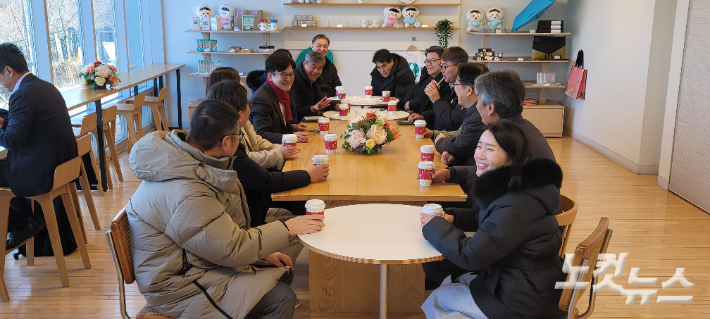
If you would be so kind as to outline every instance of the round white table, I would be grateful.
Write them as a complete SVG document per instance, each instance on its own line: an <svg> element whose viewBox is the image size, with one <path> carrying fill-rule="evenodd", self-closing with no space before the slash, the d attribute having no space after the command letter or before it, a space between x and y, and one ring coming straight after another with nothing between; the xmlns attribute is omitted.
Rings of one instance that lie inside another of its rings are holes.
<svg viewBox="0 0 710 319"><path fill-rule="evenodd" d="M367 100L364 96L346 96L346 98L349 102L351 106L374 107L387 107L388 102L383 102L381 96L373 96ZM335 101L341 101L336 97L329 97L330 100ZM390 97L391 101L399 102L399 100L394 97Z"/></svg>
<svg viewBox="0 0 710 319"><path fill-rule="evenodd" d="M325 210L325 227L321 232L299 236L303 244L311 250L319 254L333 258L356 263L375 264L380 264L380 318L384 319L387 315L387 288L388 264L416 264L440 260L445 258L423 237L420 224L421 207L393 204L360 204L334 208Z"/></svg>
<svg viewBox="0 0 710 319"><path fill-rule="evenodd" d="M359 116L365 117L367 113L387 112L389 117L389 113L387 110L381 111L370 109L365 109L361 107L352 107L348 115L345 119L349 121L354 120ZM388 118L389 120L394 121L401 120L405 120L409 117L409 113L402 111L395 111L395 118ZM328 118L332 120L341 120L340 116L338 111L327 111L323 113L323 116Z"/></svg>

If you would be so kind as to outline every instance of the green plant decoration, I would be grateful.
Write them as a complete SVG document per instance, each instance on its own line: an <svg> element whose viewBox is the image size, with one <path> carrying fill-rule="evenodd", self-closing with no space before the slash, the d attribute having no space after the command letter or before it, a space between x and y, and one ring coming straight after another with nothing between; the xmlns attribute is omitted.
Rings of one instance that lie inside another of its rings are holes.
<svg viewBox="0 0 710 319"><path fill-rule="evenodd" d="M453 23L447 19L437 21L435 28L435 32L437 36L439 44L443 49L448 49L448 43L452 36L453 27Z"/></svg>

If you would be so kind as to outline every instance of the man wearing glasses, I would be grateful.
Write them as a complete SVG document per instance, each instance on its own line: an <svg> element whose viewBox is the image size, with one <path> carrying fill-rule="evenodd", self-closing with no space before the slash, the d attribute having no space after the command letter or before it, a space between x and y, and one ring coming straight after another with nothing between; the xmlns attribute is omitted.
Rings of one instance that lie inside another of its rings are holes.
<svg viewBox="0 0 710 319"><path fill-rule="evenodd" d="M433 109L420 114L414 113L409 116L408 121L413 122L416 120L426 120L428 128L443 131L456 131L461 125L465 117L465 110L458 104L458 100L453 89L453 84L456 80L459 70L459 65L468 62L468 55L466 51L459 47L451 47L442 53L440 68L443 75L443 80L448 83L451 90L448 95L442 96L437 86L431 83L426 87L425 92L429 97L433 103Z"/></svg>
<svg viewBox="0 0 710 319"><path fill-rule="evenodd" d="M404 100L400 102L405 111L409 112L410 114L415 113L420 114L433 108L433 103L429 97L425 92L426 88L432 81L435 82L442 95L450 95L451 88L443 81L443 75L440 68L440 58L445 50L441 47L437 46L432 46L425 50L426 59L424 62L426 67L422 72L420 81L414 85L412 89L407 94Z"/></svg>
<svg viewBox="0 0 710 319"><path fill-rule="evenodd" d="M377 66L371 71L371 85L373 88L373 96L382 96L382 91L390 91L390 96L395 97L401 102L405 99L406 95L415 84L414 74L409 67L407 60L403 57L397 54L391 52L385 49L381 49L374 54L372 62ZM403 105L399 105L398 108L403 108Z"/></svg>

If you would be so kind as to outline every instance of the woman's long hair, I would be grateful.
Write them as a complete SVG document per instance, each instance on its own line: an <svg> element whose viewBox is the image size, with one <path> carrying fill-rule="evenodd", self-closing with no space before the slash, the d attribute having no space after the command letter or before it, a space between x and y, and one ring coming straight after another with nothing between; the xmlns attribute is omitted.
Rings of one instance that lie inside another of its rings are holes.
<svg viewBox="0 0 710 319"><path fill-rule="evenodd" d="M506 153L508 157L512 171L511 178L509 182L509 187L514 188L522 185L522 174L524 166L531 156L527 137L522 129L516 124L506 120L500 120L496 122L490 123L484 127L484 131L490 131L499 145Z"/></svg>
<svg viewBox="0 0 710 319"><path fill-rule="evenodd" d="M210 75L208 79L206 89L206 93L212 85L223 80L233 80L238 82L242 81L238 71L231 67L219 67L214 70Z"/></svg>

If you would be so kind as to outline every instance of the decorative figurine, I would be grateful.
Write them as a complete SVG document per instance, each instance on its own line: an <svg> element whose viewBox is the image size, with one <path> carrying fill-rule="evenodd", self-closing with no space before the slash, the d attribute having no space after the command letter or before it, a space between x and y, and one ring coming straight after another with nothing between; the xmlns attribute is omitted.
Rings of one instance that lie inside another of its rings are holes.
<svg viewBox="0 0 710 319"><path fill-rule="evenodd" d="M402 17L402 13L398 6L389 6L384 8L383 12L385 17L385 20L382 25L383 28L390 27L399 28L400 26L398 22L398 18Z"/></svg>
<svg viewBox="0 0 710 319"><path fill-rule="evenodd" d="M501 24L504 16L504 12L501 8L496 6L491 6L493 7L489 7L486 11L486 17L488 21L488 26L492 27L494 31L496 28L497 30L497 26Z"/></svg>
<svg viewBox="0 0 710 319"><path fill-rule="evenodd" d="M234 23L233 25L234 17L234 9L231 5L227 4L223 4L220 8L219 12L220 12L221 21L222 29L225 30L234 30Z"/></svg>
<svg viewBox="0 0 710 319"><path fill-rule="evenodd" d="M483 12L481 9L474 8L476 9L470 9L467 14L468 25L467 30L469 32L478 32L480 27L482 26L484 17Z"/></svg>
<svg viewBox="0 0 710 319"><path fill-rule="evenodd" d="M417 19L417 18L419 14L419 10L416 7L412 6L407 6L403 8L404 24L405 22L404 27L407 28L411 26L412 27L417 28L421 27L420 21L419 23Z"/></svg>
<svg viewBox="0 0 710 319"><path fill-rule="evenodd" d="M203 4L202 6L198 7L198 9L196 11L196 15L201 18L207 18L209 19L212 15L212 11L211 7L207 4Z"/></svg>

